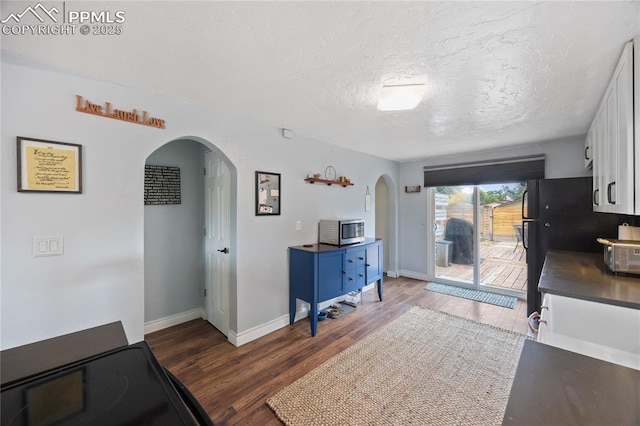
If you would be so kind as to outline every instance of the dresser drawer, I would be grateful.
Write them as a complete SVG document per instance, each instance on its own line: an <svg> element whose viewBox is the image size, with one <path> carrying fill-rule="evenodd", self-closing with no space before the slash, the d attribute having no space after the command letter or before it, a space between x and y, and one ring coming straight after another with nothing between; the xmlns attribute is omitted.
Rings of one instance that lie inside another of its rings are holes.
<svg viewBox="0 0 640 426"><path fill-rule="evenodd" d="M364 267L366 264L366 249L359 248L357 249L348 249L345 254L345 270L348 270L356 268Z"/></svg>
<svg viewBox="0 0 640 426"><path fill-rule="evenodd" d="M346 292L350 292L361 288L365 286L366 284L365 267L362 267L350 270L344 275L344 288Z"/></svg>

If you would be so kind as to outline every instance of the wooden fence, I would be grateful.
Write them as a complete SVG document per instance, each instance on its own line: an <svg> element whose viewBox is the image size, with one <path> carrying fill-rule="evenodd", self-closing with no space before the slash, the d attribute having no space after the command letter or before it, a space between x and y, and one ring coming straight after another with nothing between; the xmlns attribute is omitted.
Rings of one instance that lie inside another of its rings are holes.
<svg viewBox="0 0 640 426"><path fill-rule="evenodd" d="M521 223L521 199L500 205L498 204L490 204L481 206L480 220L480 227L481 237L486 240L506 240L515 239L515 235L513 225ZM444 236L447 218L458 218L473 223L473 205L469 203L457 203L452 205L448 205L449 195L436 192L435 201L436 240L441 240Z"/></svg>
<svg viewBox="0 0 640 426"><path fill-rule="evenodd" d="M506 237L515 238L515 235L513 225L522 223L521 200L516 200L516 201L498 206L493 209L493 234L494 238L499 237Z"/></svg>

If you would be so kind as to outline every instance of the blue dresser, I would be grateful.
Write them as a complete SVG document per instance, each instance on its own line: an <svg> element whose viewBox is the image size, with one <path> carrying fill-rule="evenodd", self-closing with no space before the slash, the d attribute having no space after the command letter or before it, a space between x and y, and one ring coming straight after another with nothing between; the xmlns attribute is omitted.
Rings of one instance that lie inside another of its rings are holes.
<svg viewBox="0 0 640 426"><path fill-rule="evenodd" d="M364 242L346 246L335 246L323 244L289 247L289 280L290 290L289 294L290 324L294 323L296 311L296 298L310 303L309 313L311 325L311 334L315 337L317 330L317 312L319 303L344 295L352 291L362 289L365 285L378 281L377 291L381 302L383 298L383 239L366 238Z"/></svg>

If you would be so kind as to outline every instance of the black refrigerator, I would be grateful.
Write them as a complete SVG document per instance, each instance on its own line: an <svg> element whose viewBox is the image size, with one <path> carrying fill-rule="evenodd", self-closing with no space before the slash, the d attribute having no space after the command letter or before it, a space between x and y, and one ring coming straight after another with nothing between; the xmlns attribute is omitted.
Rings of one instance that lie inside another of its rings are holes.
<svg viewBox="0 0 640 426"><path fill-rule="evenodd" d="M618 225L625 223L633 224L634 218L631 216L593 212L592 201L592 177L587 177L573 178L533 180L527 181L527 189L523 198L522 211L524 242L528 267L527 282L527 316L536 311L540 312L541 298L538 288L538 284L547 251L552 249L585 252L603 252L602 245L596 241L598 237L617 238Z"/></svg>

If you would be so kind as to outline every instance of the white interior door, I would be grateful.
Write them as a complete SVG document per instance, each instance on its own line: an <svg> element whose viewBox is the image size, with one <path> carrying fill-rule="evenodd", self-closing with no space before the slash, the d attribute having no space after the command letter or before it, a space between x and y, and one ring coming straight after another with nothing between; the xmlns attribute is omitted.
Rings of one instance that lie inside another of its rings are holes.
<svg viewBox="0 0 640 426"><path fill-rule="evenodd" d="M229 331L229 299L230 277L230 170L221 156L211 150L205 154L205 234L206 284L207 293L206 302L207 320L226 336Z"/></svg>

